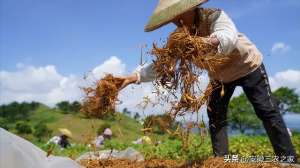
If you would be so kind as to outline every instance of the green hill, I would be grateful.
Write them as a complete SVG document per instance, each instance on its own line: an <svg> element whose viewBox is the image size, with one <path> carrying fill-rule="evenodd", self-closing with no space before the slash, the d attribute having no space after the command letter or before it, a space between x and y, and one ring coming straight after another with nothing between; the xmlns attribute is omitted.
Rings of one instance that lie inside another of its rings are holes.
<svg viewBox="0 0 300 168"><path fill-rule="evenodd" d="M73 136L72 141L81 143L89 141L95 137L97 130L101 125L105 123L110 125L113 132L113 136L119 138L126 142L134 140L141 136L142 134L139 130L143 127L139 122L121 113L117 113L116 117L111 117L105 120L99 119L93 119L85 118L81 113L71 112L66 113L55 108L50 108L47 106L41 104L28 114L30 115L24 121L33 127L35 125L42 122L46 124L51 131L52 129L52 135L56 135L59 134L58 129L61 128L67 128L72 132ZM10 125L11 127L10 131L17 133L14 129L14 124L16 123L15 121ZM33 140L31 135L21 135L28 139ZM45 137L44 140L48 140Z"/></svg>
<svg viewBox="0 0 300 168"><path fill-rule="evenodd" d="M48 127L53 130L54 135L59 134L58 129L61 128L67 128L72 132L73 136L73 141L78 142L86 142L95 137L97 130L101 125L105 123L110 125L112 130L115 137L121 138L125 141L131 141L141 136L141 132L139 131L143 126L137 121L119 112L115 118L116 119L108 119L106 120L85 118L84 116L79 113L73 114L64 114L58 110L54 110L44 106L40 106L36 111L32 117L32 121L35 122L42 121L46 122Z"/></svg>

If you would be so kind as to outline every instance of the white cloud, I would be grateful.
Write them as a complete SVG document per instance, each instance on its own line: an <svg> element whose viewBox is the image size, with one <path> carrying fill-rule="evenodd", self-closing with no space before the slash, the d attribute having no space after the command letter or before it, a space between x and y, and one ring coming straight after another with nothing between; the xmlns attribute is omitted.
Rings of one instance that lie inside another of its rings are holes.
<svg viewBox="0 0 300 168"><path fill-rule="evenodd" d="M269 77L270 86L272 90L273 91L279 88L280 87L287 87L295 89L298 94L300 94L300 70L297 70L289 69L287 70L275 73L275 75ZM239 95L243 93L243 91L241 87L236 87L233 97L239 96Z"/></svg>
<svg viewBox="0 0 300 168"><path fill-rule="evenodd" d="M63 100L74 100L77 95L73 91L78 88L75 86L79 80L73 75L68 76L64 76L58 73L54 65L48 65L44 67L24 66L18 66L18 68L16 72L0 71L0 79L1 83L0 90L0 103L7 103L13 101L39 101L49 105L53 105L57 102Z"/></svg>
<svg viewBox="0 0 300 168"><path fill-rule="evenodd" d="M21 63L16 64L17 70L12 72L10 71L0 71L0 104L15 101L21 102L24 101L37 101L53 107L57 102L65 100L73 101L76 100L81 100L82 94L80 87L90 85L96 80L102 78L106 73L111 73L115 75L124 75L126 71L126 65L121 60L114 56L112 57L92 69L87 75L85 79L81 76L71 75L65 76L58 72L55 66L49 65L42 67L28 66ZM156 97L152 92L154 89L152 83L144 83L140 85L133 85L121 91L119 98L122 103L117 106L120 111L125 107L134 112L139 112L142 110L136 106L141 102L144 96ZM152 113L158 113L162 111L159 108L147 108L145 111L145 115Z"/></svg>
<svg viewBox="0 0 300 168"><path fill-rule="evenodd" d="M58 102L64 100L74 101L82 99L82 93L78 87L91 84L92 83L88 83L89 79L93 81L102 77L106 73L112 73L115 75L124 75L126 71L126 65L121 60L116 57L112 57L92 69L88 76L88 80L84 80L82 76L71 75L65 76L58 72L55 66L51 65L41 67L27 66L19 62L17 70L13 72L7 71L0 71L0 104L15 101L38 101L46 104L52 106ZM119 111L126 107L131 111L136 112L141 112L141 109L137 107L137 104L141 102L144 96L149 96L152 101L155 101L156 97L153 93L154 89L152 83L144 83L140 85L131 85L120 92L119 98L121 102L117 107ZM276 73L275 75L270 77L271 88L274 90L282 86L288 86L286 87L296 88L296 92L300 94L300 70L287 70L285 71ZM169 107L165 105L154 107L153 109L150 105L141 116L146 116L153 113L162 113ZM198 79L202 82L201 85L202 88L206 87L208 80L207 74L205 74ZM242 91L242 88L236 88L235 96L239 95ZM207 119L206 115L205 108L202 108L201 112Z"/></svg>
<svg viewBox="0 0 300 168"><path fill-rule="evenodd" d="M283 86L296 89L296 91L299 95L300 93L300 70L296 70L290 69L288 70L276 73L275 75L269 78L270 82L270 83L272 90L276 90L278 88Z"/></svg>
<svg viewBox="0 0 300 168"><path fill-rule="evenodd" d="M100 77L104 75L105 74L109 73L117 75L121 75L124 74L126 68L125 64L121 62L121 60L114 56L112 56L112 57L105 61L104 62L104 63L94 68L92 71L93 74Z"/></svg>
<svg viewBox="0 0 300 168"><path fill-rule="evenodd" d="M38 101L46 104L52 106L58 102L64 100L74 101L75 100L79 100L83 97L79 87L87 84L85 80L81 77L74 75L65 76L61 74L57 71L55 66L49 65L42 67L27 66L21 63L16 64L17 70L13 72L1 70L0 73L0 103L8 103L14 101ZM93 69L89 75L95 78L93 79L98 79L106 73L111 73L120 75L125 72L125 65L116 57L112 57L98 66Z"/></svg>
<svg viewBox="0 0 300 168"><path fill-rule="evenodd" d="M281 42L277 42L275 43L274 43L271 49L271 53L274 54L281 54L285 53L291 49L291 48L288 44Z"/></svg>
<svg viewBox="0 0 300 168"><path fill-rule="evenodd" d="M148 96L153 102L155 98L154 97L155 95L151 92L154 91L154 87L152 83L150 82L148 83L144 83L140 85L133 85L128 87L121 91L119 97L118 97L121 102L122 103L118 105L117 108L121 112L123 108L129 108L127 109L133 112L140 112L141 116L144 117L150 114L157 113L155 114L163 112L161 107L151 108L151 106L150 106L143 111L143 109L137 105L142 102L144 97L147 96Z"/></svg>

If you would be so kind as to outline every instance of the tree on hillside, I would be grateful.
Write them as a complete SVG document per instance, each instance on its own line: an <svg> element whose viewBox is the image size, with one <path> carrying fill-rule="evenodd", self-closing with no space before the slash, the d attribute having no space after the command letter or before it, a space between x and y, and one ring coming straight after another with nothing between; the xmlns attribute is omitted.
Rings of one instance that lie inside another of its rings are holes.
<svg viewBox="0 0 300 168"><path fill-rule="evenodd" d="M139 120L141 116L140 115L140 114L136 112L134 115L134 119L137 120Z"/></svg>
<svg viewBox="0 0 300 168"><path fill-rule="evenodd" d="M300 99L298 104L297 102L297 104L293 106L293 112L298 113L300 113Z"/></svg>
<svg viewBox="0 0 300 168"><path fill-rule="evenodd" d="M70 104L71 110L71 111L76 113L80 111L81 106L80 102L76 101L75 101Z"/></svg>
<svg viewBox="0 0 300 168"><path fill-rule="evenodd" d="M43 139L45 138L49 138L51 136L52 132L52 130L50 130L44 122L40 122L38 123L34 126L34 130L33 135L37 138L39 142Z"/></svg>
<svg viewBox="0 0 300 168"><path fill-rule="evenodd" d="M295 89L291 89L286 87L282 87L273 92L273 94L279 102L279 108L281 113L284 114L287 112L291 112L300 113L300 99L299 95L296 94Z"/></svg>
<svg viewBox="0 0 300 168"><path fill-rule="evenodd" d="M0 127L4 129L9 130L10 128L9 123L5 118L1 117L0 118Z"/></svg>
<svg viewBox="0 0 300 168"><path fill-rule="evenodd" d="M0 112L0 116L8 120L9 121L15 121L17 117L19 109L18 108L18 104L19 106L18 102L13 102L7 105L1 105Z"/></svg>
<svg viewBox="0 0 300 168"><path fill-rule="evenodd" d="M81 105L78 101L71 102L67 101L62 101L58 103L57 102L56 107L64 113L78 113L80 111Z"/></svg>
<svg viewBox="0 0 300 168"><path fill-rule="evenodd" d="M230 101L228 110L229 116L229 124L232 129L237 129L242 133L246 133L244 132L248 129L259 129L261 126L261 124L259 120L255 114L253 107L247 99L246 95L244 93L237 97L235 97Z"/></svg>
<svg viewBox="0 0 300 168"><path fill-rule="evenodd" d="M38 102L33 101L29 103L30 109L33 110L37 109L41 104L42 106L42 104Z"/></svg>
<svg viewBox="0 0 300 168"><path fill-rule="evenodd" d="M22 121L18 121L15 126L15 128L19 134L30 134L32 133L32 129L30 125L31 124L29 124L26 122Z"/></svg>
<svg viewBox="0 0 300 168"><path fill-rule="evenodd" d="M57 102L56 107L64 113L68 113L70 110L70 105L69 101L62 101L58 103Z"/></svg>
<svg viewBox="0 0 300 168"><path fill-rule="evenodd" d="M122 112L124 112L122 113L130 117L131 115L131 111L130 111L126 108L124 108Z"/></svg>
<svg viewBox="0 0 300 168"><path fill-rule="evenodd" d="M0 108L0 117L4 118L10 122L14 122L20 120L27 120L30 116L33 111L40 105L40 103L34 102L29 103L25 102L20 103L16 102L13 102L6 105L1 105Z"/></svg>
<svg viewBox="0 0 300 168"><path fill-rule="evenodd" d="M239 96L232 99L229 105L229 123L232 128L240 130L240 132L244 133L246 129L257 129L261 127L259 120L256 116L254 110L252 106L245 95L246 94L243 94ZM300 113L300 104L299 95L296 94L294 89L291 89L286 87L282 87L273 92L273 95L277 101L281 113L284 114L287 112L295 112Z"/></svg>

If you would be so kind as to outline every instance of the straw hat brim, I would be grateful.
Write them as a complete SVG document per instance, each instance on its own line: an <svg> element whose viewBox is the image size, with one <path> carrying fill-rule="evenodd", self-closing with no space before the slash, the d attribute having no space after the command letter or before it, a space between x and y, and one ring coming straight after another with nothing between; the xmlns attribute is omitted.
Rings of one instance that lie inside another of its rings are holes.
<svg viewBox="0 0 300 168"><path fill-rule="evenodd" d="M65 128L60 128L59 131L61 133L64 135L65 135L70 138L72 138L72 132Z"/></svg>
<svg viewBox="0 0 300 168"><path fill-rule="evenodd" d="M174 4L170 6L165 9L153 14L145 27L144 31L147 32L149 32L159 28L167 24L178 16L208 1L209 0L180 0L179 2Z"/></svg>

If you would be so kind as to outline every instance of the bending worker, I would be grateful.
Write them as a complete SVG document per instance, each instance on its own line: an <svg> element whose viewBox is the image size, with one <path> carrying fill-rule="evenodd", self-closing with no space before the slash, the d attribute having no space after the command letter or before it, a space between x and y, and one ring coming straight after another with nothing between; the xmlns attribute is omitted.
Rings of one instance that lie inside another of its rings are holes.
<svg viewBox="0 0 300 168"><path fill-rule="evenodd" d="M271 142L276 155L279 156L292 157L296 163L296 154L290 138L285 124L273 97L272 96L267 74L264 66L262 62L262 54L250 40L243 34L239 32L232 21L226 13L219 9L214 9L200 8L200 6L208 0L160 0L158 5L145 29L146 32L152 31L161 27L169 23L174 23L177 27L186 26L191 32L196 31L198 35L204 38L218 48L218 52L224 55L230 59L229 63L221 67L220 69L213 72L208 72L211 81L216 81L223 84L225 93L222 97L220 94L221 88L215 90L212 94L209 100L211 100L208 105L209 126L213 150L215 156L223 156L229 153L228 147L227 124L227 110L230 99L236 86L241 86L247 97L253 106L257 115L262 121ZM125 81L123 87L133 83L148 82L155 80L155 74L152 63L141 67L134 73L128 76L124 76Z"/></svg>

